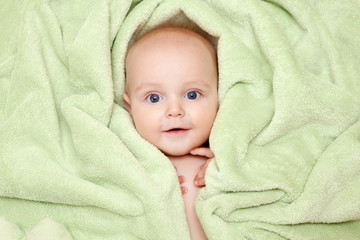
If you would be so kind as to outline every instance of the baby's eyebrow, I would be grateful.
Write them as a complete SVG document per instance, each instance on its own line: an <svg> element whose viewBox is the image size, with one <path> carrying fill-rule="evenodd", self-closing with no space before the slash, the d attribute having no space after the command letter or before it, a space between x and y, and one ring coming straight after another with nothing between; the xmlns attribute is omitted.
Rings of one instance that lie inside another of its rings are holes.
<svg viewBox="0 0 360 240"><path fill-rule="evenodd" d="M202 85L204 87L208 87L206 88L210 87L210 83L207 81L196 80L193 80L185 82L186 84L190 86L197 85Z"/></svg>
<svg viewBox="0 0 360 240"><path fill-rule="evenodd" d="M144 82L135 87L135 91L144 91L148 89L156 89L161 88L161 84L153 82ZM207 81L199 80L195 80L191 79L193 80L184 80L184 84L190 87L192 87L200 85L202 87L206 88L210 88L210 83Z"/></svg>
<svg viewBox="0 0 360 240"><path fill-rule="evenodd" d="M159 85L155 83L151 83L145 82L147 83L142 83L137 86L136 85L135 91L139 91L145 89L151 88L155 88L159 87Z"/></svg>

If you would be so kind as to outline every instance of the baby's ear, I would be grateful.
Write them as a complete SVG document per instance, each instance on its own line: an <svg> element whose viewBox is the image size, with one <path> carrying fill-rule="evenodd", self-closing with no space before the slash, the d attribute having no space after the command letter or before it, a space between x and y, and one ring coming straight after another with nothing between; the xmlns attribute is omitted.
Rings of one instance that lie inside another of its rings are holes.
<svg viewBox="0 0 360 240"><path fill-rule="evenodd" d="M123 98L124 105L128 112L131 114L131 104L129 95L125 92L122 96Z"/></svg>

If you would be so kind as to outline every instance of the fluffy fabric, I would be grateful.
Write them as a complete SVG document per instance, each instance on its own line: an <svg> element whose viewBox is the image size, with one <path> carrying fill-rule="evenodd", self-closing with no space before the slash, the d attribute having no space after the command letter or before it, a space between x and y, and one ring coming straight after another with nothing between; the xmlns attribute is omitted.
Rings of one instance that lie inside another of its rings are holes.
<svg viewBox="0 0 360 240"><path fill-rule="evenodd" d="M360 9L357 1L300 0L296 1L284 0L263 1L255 0L73 0L5 0L0 11L0 235L12 239L30 238L34 233L40 236L49 228L52 235L48 239L112 239L189 239L182 198L176 174L169 160L157 149L138 135L127 112L122 105L121 95L124 89L124 58L129 44L135 36L166 22L188 19L218 40L219 90L220 108L210 139L210 144L215 156L207 171L206 188L201 190L196 203L197 212L209 239L357 239L360 235L360 101Z"/></svg>

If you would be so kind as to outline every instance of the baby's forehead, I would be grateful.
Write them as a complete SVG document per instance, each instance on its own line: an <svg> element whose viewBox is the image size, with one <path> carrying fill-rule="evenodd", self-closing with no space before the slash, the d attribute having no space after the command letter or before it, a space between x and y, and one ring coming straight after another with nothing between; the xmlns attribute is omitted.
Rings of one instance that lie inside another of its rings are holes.
<svg viewBox="0 0 360 240"><path fill-rule="evenodd" d="M142 36L137 40L135 42L129 49L127 53L127 56L135 49L139 48L139 46L159 45L178 45L182 43L188 43L199 44L199 43L203 45L211 51L215 51L214 47L212 46L210 42L198 33L191 30L185 28L173 27L164 27L155 29L148 32Z"/></svg>

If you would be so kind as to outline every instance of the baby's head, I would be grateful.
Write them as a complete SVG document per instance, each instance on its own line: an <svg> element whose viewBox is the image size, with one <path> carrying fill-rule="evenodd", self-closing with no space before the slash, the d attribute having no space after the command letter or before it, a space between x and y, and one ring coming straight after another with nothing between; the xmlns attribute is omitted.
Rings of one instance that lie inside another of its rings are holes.
<svg viewBox="0 0 360 240"><path fill-rule="evenodd" d="M193 149L201 146L208 140L216 115L218 107L217 87L218 83L216 52L210 43L202 36L192 31L186 29L173 27L165 27L150 31L142 37L129 49L126 59L126 89L123 95L125 107L131 115L138 133L145 139L154 145L166 155L177 156L188 154Z"/></svg>

